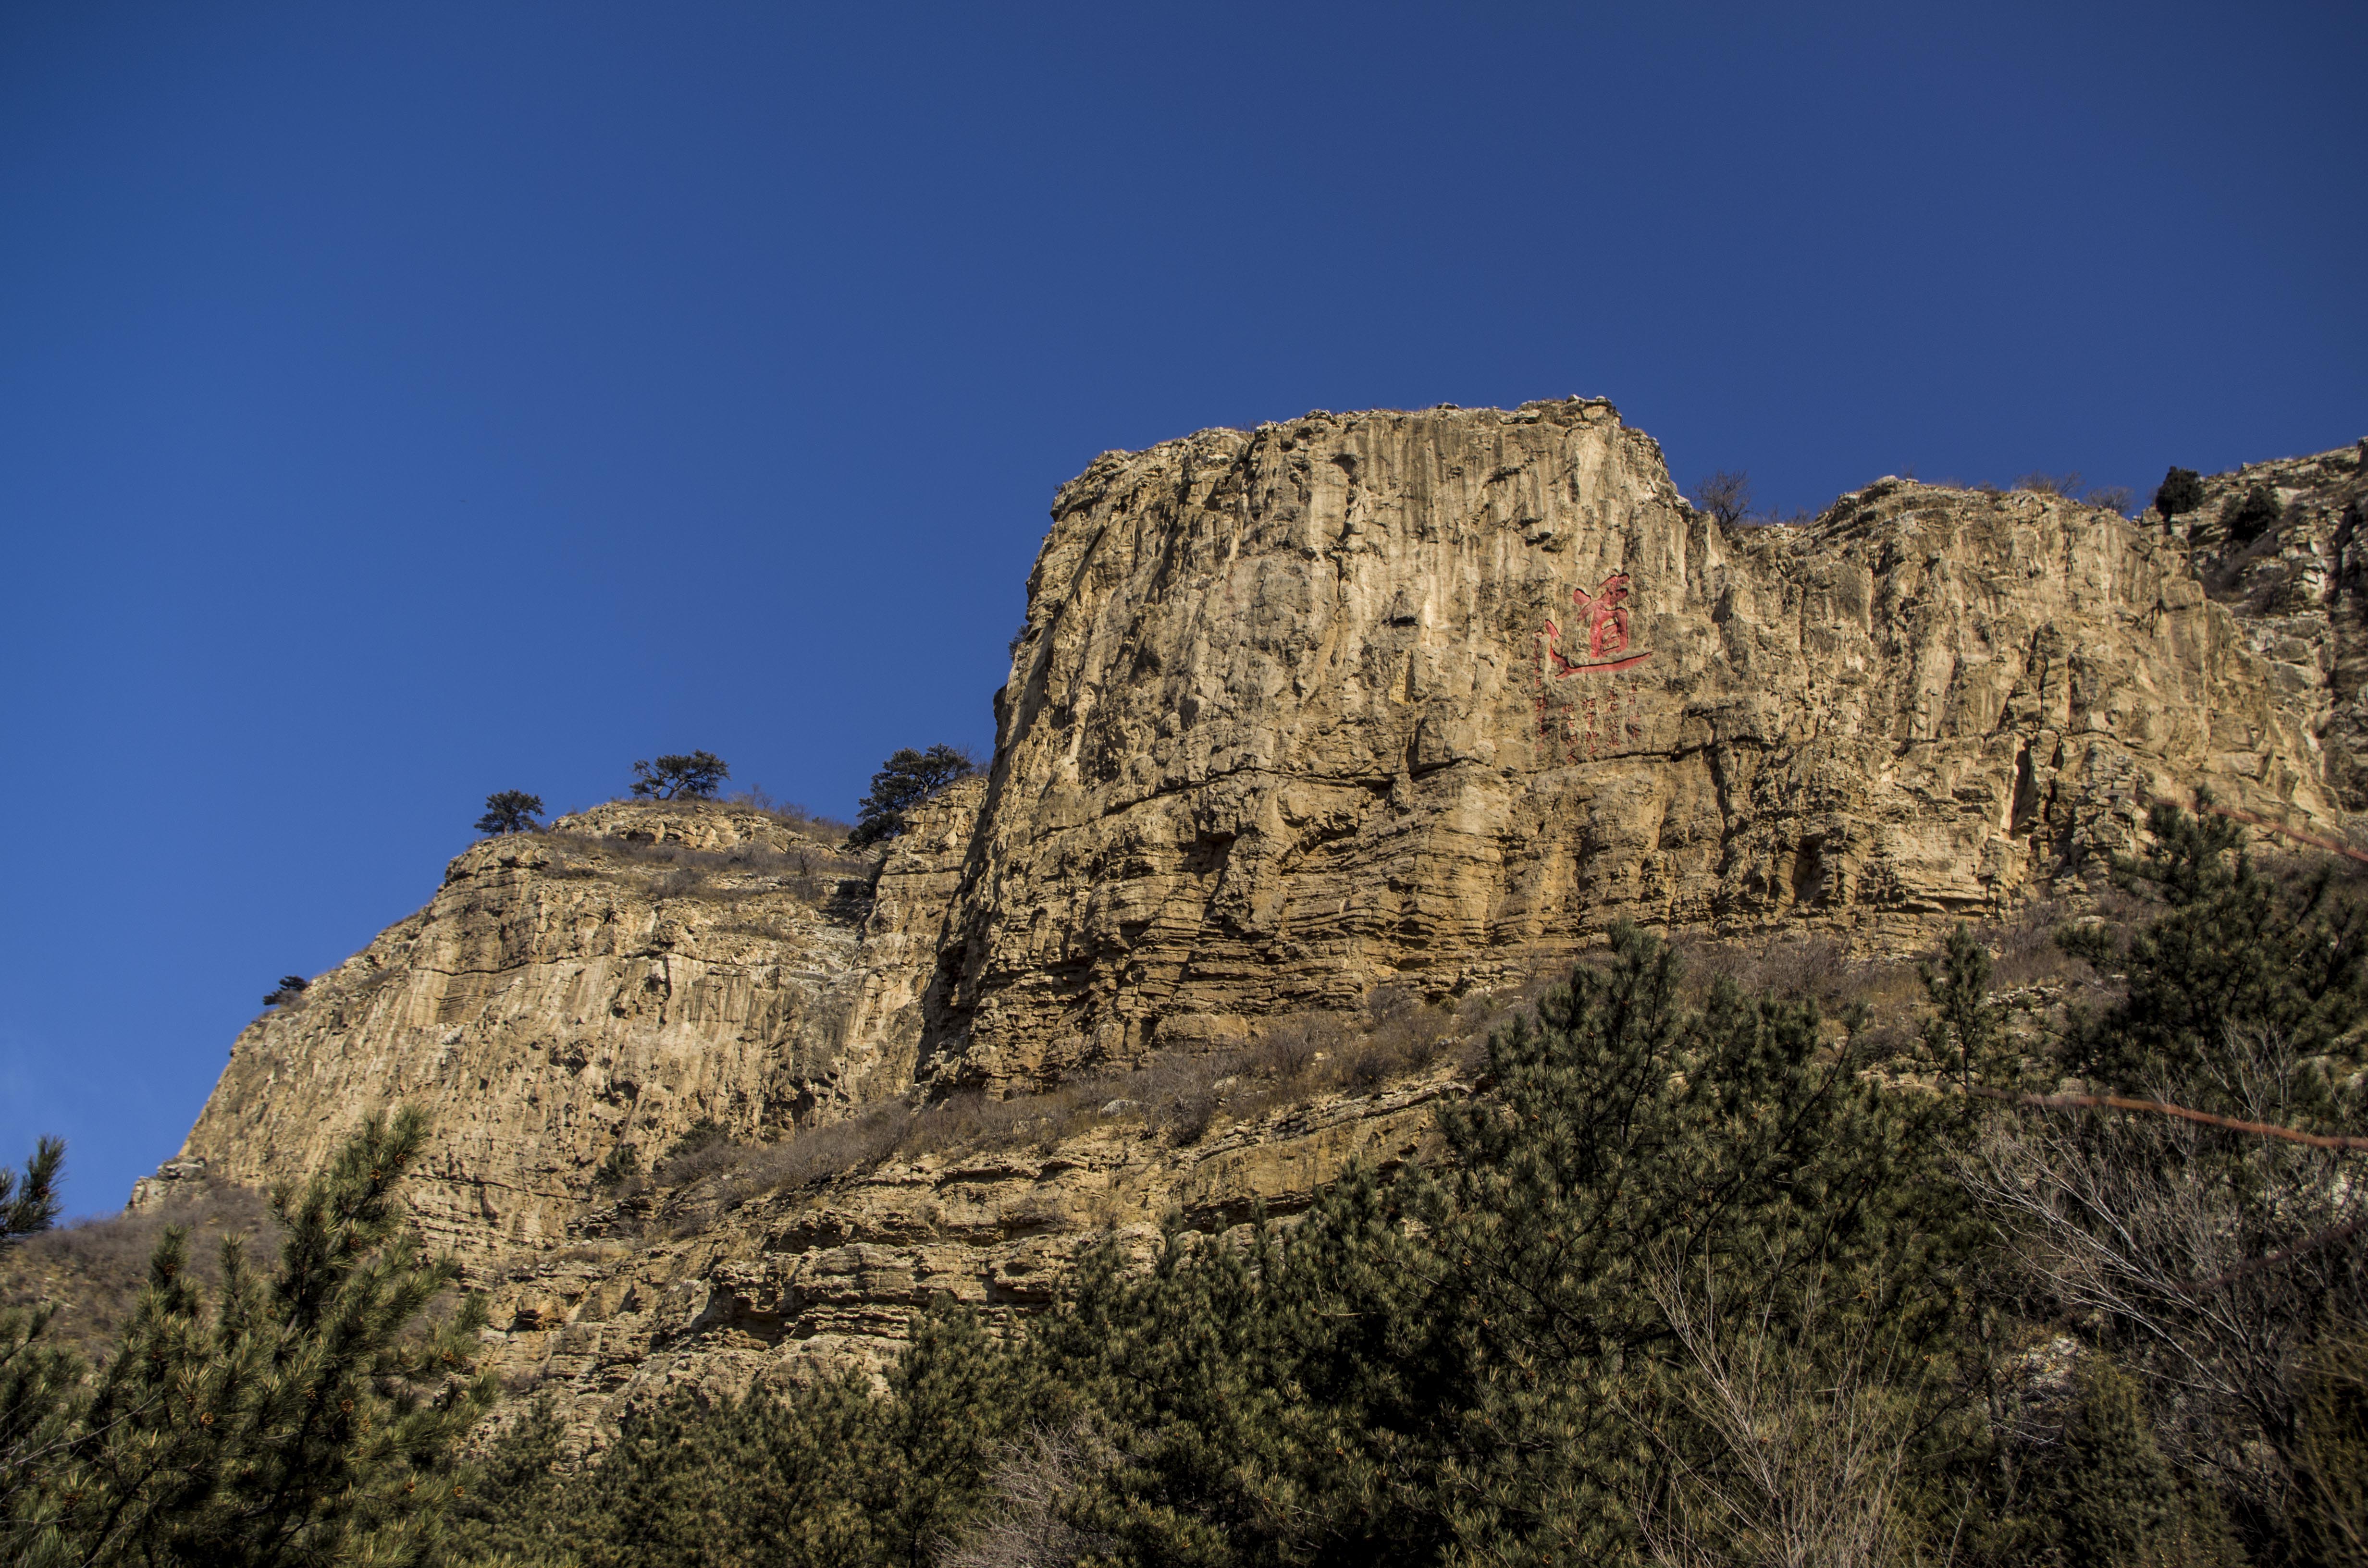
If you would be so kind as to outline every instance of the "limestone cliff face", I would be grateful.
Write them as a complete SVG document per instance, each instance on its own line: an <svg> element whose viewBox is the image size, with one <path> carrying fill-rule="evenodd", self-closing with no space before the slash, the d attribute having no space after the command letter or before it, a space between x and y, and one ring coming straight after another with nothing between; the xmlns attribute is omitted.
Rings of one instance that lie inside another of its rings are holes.
<svg viewBox="0 0 2368 1568"><path fill-rule="evenodd" d="M2170 528L2048 496L1877 482L1804 526L1724 529L1676 494L1655 444L1599 401L1322 415L1103 457L1058 495L1004 692L992 769L934 801L881 859L853 862L793 821L735 806L618 803L461 854L430 904L244 1034L175 1171L264 1185L309 1171L370 1107L405 1099L437 1115L437 1144L415 1198L425 1228L506 1292L507 1361L611 1390L651 1356L686 1378L700 1357L879 1346L927 1289L1022 1307L1087 1221L1273 1195L1269 1169L1322 1170L1329 1131L1270 1119L1201 1151L1113 1130L1033 1165L957 1153L845 1177L825 1199L773 1194L678 1235L628 1240L590 1188L593 1170L622 1146L647 1164L702 1119L748 1142L797 1138L879 1099L1046 1085L1089 1066L1243 1040L1263 1015L1348 1006L1383 982L1434 998L1491 988L1588 946L1613 919L1732 934L1814 928L1894 951L1928 941L1940 922L2084 888L2157 800L2210 785L2228 804L2319 835L2343 835L2362 801L2368 644L2357 608L2362 456L2349 450L2214 478L2204 509ZM1324 1111L1403 1153L1424 1113L1382 1097ZM2232 540L2220 517L2255 483L2278 489L2285 520L2259 539Z"/></svg>
<svg viewBox="0 0 2368 1568"><path fill-rule="evenodd" d="M244 1032L174 1171L264 1187L310 1171L370 1108L408 1101L434 1114L437 1145L413 1197L427 1233L469 1255L554 1243L586 1196L594 1167L622 1144L647 1165L694 1122L712 1119L745 1138L891 1091L910 1080L919 992L934 962L899 922L937 918L945 898L921 834L871 897L872 867L848 861L794 824L763 812L688 802L612 804L557 822L552 832L484 841L454 859L430 904Z"/></svg>
<svg viewBox="0 0 2368 1568"><path fill-rule="evenodd" d="M1932 919L1983 910L2093 870L2100 852L2126 846L2147 800L2210 783L2232 804L2328 826L2337 807L2315 733L2327 694L2268 660L2159 529L2048 495L1946 491L1890 479L1845 498L1808 527L1723 529L1678 496L1655 444L1599 401L1497 410L1326 415L1105 457L1059 494L1000 713L999 743L921 1049L930 1081L997 1085L1053 1079L1081 1063L1239 1034L1249 1015L1338 1003L1385 979L1442 994L1583 946L1614 918L1733 931L1790 922L1849 928L1879 944L1923 940Z"/></svg>
<svg viewBox="0 0 2368 1568"><path fill-rule="evenodd" d="M490 1296L489 1366L509 1381L552 1398L581 1445L593 1444L626 1412L672 1390L696 1387L713 1397L850 1365L878 1369L905 1340L911 1316L939 1297L957 1299L1002 1324L1051 1302L1081 1249L1106 1230L1144 1253L1171 1219L1209 1233L1239 1224L1257 1210L1287 1218L1355 1160L1386 1173L1434 1143L1434 1102L1465 1089L1444 1067L1372 1094L1334 1094L1228 1128L1184 1148L1135 1121L1117 1120L1048 1145L963 1150L884 1163L814 1187L761 1196L696 1224L638 1231L613 1208L592 1212L577 1244L513 1259L480 1277Z"/></svg>
<svg viewBox="0 0 2368 1568"><path fill-rule="evenodd" d="M2368 439L2354 447L2305 458L2258 463L2205 478L2203 504L2170 521L2169 535L2192 543L2195 567L2211 597L2235 609L2249 647L2269 664L2274 684L2318 737L2329 788L2347 810L2368 810ZM2279 516L2273 525L2241 521L2240 504L2258 490L2278 503Z"/></svg>

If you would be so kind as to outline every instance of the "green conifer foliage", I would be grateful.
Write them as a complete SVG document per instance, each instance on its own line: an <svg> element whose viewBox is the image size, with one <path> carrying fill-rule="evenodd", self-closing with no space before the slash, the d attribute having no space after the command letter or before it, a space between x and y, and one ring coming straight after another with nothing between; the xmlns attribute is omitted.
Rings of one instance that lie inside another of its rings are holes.
<svg viewBox="0 0 2368 1568"><path fill-rule="evenodd" d="M49 1230L60 1208L58 1187L63 1166L64 1144L59 1138L44 1137L38 1142L35 1153L28 1161L21 1181L14 1171L0 1167L0 1244L19 1237Z"/></svg>
<svg viewBox="0 0 2368 1568"><path fill-rule="evenodd" d="M1820 1356L1879 1323L1894 1355L1940 1358L1967 1305L1948 1249L1964 1221L1930 1164L1949 1112L1932 1099L1889 1096L1866 1079L1854 1039L1827 1042L1814 1007L1745 995L1722 980L1699 1014L1679 1006L1675 955L1648 935L1618 929L1608 966L1587 968L1490 1042L1494 1093L1440 1113L1452 1159L1424 1210L1461 1310L1464 1453L1448 1461L1440 1491L1459 1540L1493 1551L1517 1542L1557 1561L1614 1561L1637 1550L1634 1505L1668 1464L1712 1475L1736 1460L1715 1430L1689 1430L1672 1385L1713 1371L1675 1320L1673 1290L1693 1291L1695 1320L1725 1321Z"/></svg>
<svg viewBox="0 0 2368 1568"><path fill-rule="evenodd" d="M1087 1267L1074 1303L1039 1335L1055 1382L1078 1393L1102 1422L1110 1461L1075 1491L1068 1516L1129 1563L1628 1562L1647 1549L1646 1517L1679 1471L1705 1496L1745 1478L1720 1381L1744 1341L1782 1339L1794 1369L1786 1399L1758 1412L1809 1438L1848 1426L1873 1471L1858 1494L1890 1497L1910 1431L1932 1431L1953 1400L1946 1378L1928 1371L1966 1309L1956 1259L1967 1225L1947 1185L1930 1180L1936 1137L1953 1114L1930 1096L1896 1103L1863 1079L1854 1042L1825 1028L1813 1010L1716 988L1700 1012L1683 1005L1675 955L1642 932L1620 930L1608 963L1586 967L1491 1041L1488 1093L1440 1112L1451 1157L1438 1176L1349 1174L1289 1229L1260 1227L1247 1245L1176 1233L1146 1275L1131 1272L1114 1247ZM1776 1528L1810 1528L1776 1496L1751 1517L1710 1520L1738 1552ZM1869 1390L1901 1358L1918 1368L1896 1393L1835 1394L1843 1381ZM1851 1517L1887 1540L1909 1523L1881 1506ZM1800 1457L1802 1473L1848 1471L1826 1447Z"/></svg>
<svg viewBox="0 0 2368 1568"><path fill-rule="evenodd" d="M2243 849L2243 826L2209 812L2211 797L2200 791L2195 813L2158 802L2148 814L2152 846L2142 858L2120 862L2116 872L2127 887L2161 902L2163 913L2132 937L2119 965L2128 977L2125 999L2100 1019L2076 1021L2066 1051L2068 1065L2113 1085L2132 1089L2188 1085L2208 1099L2214 1096L2208 1064L2221 1059L2231 1027L2275 1035L2299 1058L2319 1055L2346 1035L2368 997L2368 903L2349 893L2331 867L2300 874L2283 884L2264 873Z"/></svg>
<svg viewBox="0 0 2368 1568"><path fill-rule="evenodd" d="M793 1563L819 1568L924 1568L985 1503L996 1456L1043 1408L1029 1365L989 1339L974 1315L939 1306L915 1319L912 1339L879 1395L856 1373L794 1389L761 1387L717 1405L679 1399L630 1421L593 1471L554 1474L555 1432L547 1416L529 1415L510 1446L475 1476L478 1491L457 1531L456 1562L575 1562L585 1568L723 1568L754 1563Z"/></svg>
<svg viewBox="0 0 2368 1568"><path fill-rule="evenodd" d="M2157 1442L2138 1384L2100 1355L2086 1357L2075 1375L2073 1403L2066 1422L2061 1451L2039 1470L2039 1488L2030 1511L2053 1524L2054 1544L2066 1568L2197 1568L2240 1561L2207 1494L2196 1496L2184 1488Z"/></svg>
<svg viewBox="0 0 2368 1568"><path fill-rule="evenodd" d="M2197 471L2171 466L2155 494L2154 502L2156 508L2167 521L2201 506L2205 493Z"/></svg>
<svg viewBox="0 0 2368 1568"><path fill-rule="evenodd" d="M2368 1568L2368 1335L2357 1329L2318 1346L2305 1371L2308 1392L2299 1454L2295 1536L2305 1560L2332 1568Z"/></svg>
<svg viewBox="0 0 2368 1568"><path fill-rule="evenodd" d="M425 1119L406 1110L366 1123L318 1177L274 1204L288 1232L276 1271L256 1278L235 1240L224 1244L222 1297L209 1308L188 1277L185 1233L170 1230L152 1259L148 1283L120 1346L94 1383L70 1394L59 1435L28 1464L6 1517L14 1561L25 1563L269 1565L354 1561L427 1562L450 1494L451 1446L492 1399L492 1385L471 1365L484 1309L476 1298L432 1326L422 1314L459 1277L456 1264L426 1257L393 1194L424 1142Z"/></svg>

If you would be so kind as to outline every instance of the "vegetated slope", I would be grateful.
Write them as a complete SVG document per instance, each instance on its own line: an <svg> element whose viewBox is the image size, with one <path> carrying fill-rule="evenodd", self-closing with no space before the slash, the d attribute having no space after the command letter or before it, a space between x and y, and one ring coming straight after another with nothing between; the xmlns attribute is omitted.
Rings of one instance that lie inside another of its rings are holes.
<svg viewBox="0 0 2368 1568"><path fill-rule="evenodd" d="M1019 1308L1039 1298L1086 1226L1181 1207L1205 1219L1310 1189L1350 1146L1403 1157L1414 1132L1392 1118L1457 1076L1408 1060L1395 1089L1303 1088L1250 1114L1290 1074L1257 1068L1212 1142L1178 1137L1191 1066L1265 1052L1310 1015L1352 1016L1389 993L1420 1005L1486 1006L1596 945L1615 918L1740 941L1815 937L1872 956L1917 950L1959 917L2000 918L2035 899L2094 900L2112 854L2135 846L2146 805L2209 786L2238 810L2328 836L2346 830L2331 762L2334 662L2293 657L2248 598L2213 599L2179 530L2050 495L1878 482L1803 526L1723 528L1676 495L1654 444L1598 401L1325 415L1106 456L1060 494L1004 691L993 767L925 807L880 858L848 863L795 822L698 801L616 804L464 852L432 904L245 1033L175 1172L260 1186L309 1170L367 1108L400 1098L436 1115L436 1145L413 1191L423 1224L498 1289L504 1365L608 1400L643 1378L736 1380L811 1351L875 1360L928 1290ZM2357 458L2340 453L2294 468L2294 516L2318 517L2359 483ZM1009 1118L1049 1113L1065 1129L1015 1154ZM596 1191L595 1175L664 1166L655 1188ZM1013 1111L962 1110L966 1096L1034 1095ZM677 1153L684 1135L712 1127L734 1142Z"/></svg>

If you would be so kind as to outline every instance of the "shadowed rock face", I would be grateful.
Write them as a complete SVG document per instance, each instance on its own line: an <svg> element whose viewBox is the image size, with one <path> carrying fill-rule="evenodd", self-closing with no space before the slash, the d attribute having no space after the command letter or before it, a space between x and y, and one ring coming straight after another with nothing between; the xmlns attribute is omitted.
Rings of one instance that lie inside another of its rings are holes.
<svg viewBox="0 0 2368 1568"><path fill-rule="evenodd" d="M2269 664L2272 681L2319 739L2329 790L2351 812L2368 809L2368 439L2351 447L2310 457L2249 464L2231 472L2205 477L2203 504L2168 523L2167 536L2191 545L2195 568L2210 597L2236 611L2248 647ZM2242 502L2258 490L2278 502L2279 520L2254 532L2243 517Z"/></svg>
<svg viewBox="0 0 2368 1568"><path fill-rule="evenodd" d="M1840 501L1808 527L1724 530L1677 495L1656 445L1599 401L1497 410L1328 415L1104 457L1059 494L1001 710L997 753L920 1055L934 1083L1050 1080L1082 1062L1238 1034L1247 1015L1341 1003L1384 979L1439 995L1583 946L1614 918L1735 930L1804 922L1893 946L1924 940L1931 924L2078 880L2130 840L2147 801L2210 783L2229 801L2296 822L2331 819L2309 694L2280 680L2160 530L2054 496L1942 490L1889 479Z"/></svg>
<svg viewBox="0 0 2368 1568"><path fill-rule="evenodd" d="M593 1170L621 1145L649 1163L703 1119L746 1139L783 1137L889 1095L1047 1085L1081 1066L1240 1040L1262 1014L1349 1005L1383 981L1434 997L1495 984L1591 944L1615 918L1732 934L1799 927L1899 950L1958 916L2085 889L2107 852L2130 846L2147 803L2208 784L2231 806L2337 835L2359 794L2354 556L2362 477L2352 451L2261 468L2289 498L2288 524L2239 546L2211 531L2234 475L2174 531L2055 497L1876 483L1805 526L1723 529L1676 494L1656 445L1599 401L1325 415L1106 456L1059 494L1005 691L992 771L941 796L880 859L855 867L765 812L695 803L615 804L461 855L431 903L245 1032L170 1176L268 1184L308 1172L370 1107L409 1099L436 1114L437 1145L414 1199L430 1235L488 1267L583 1232ZM893 1335L902 1316L857 1291L841 1317L782 1335ZM675 1239L666 1278L697 1282L709 1253ZM859 1214L833 1246L870 1246ZM973 1267L956 1247L930 1276Z"/></svg>

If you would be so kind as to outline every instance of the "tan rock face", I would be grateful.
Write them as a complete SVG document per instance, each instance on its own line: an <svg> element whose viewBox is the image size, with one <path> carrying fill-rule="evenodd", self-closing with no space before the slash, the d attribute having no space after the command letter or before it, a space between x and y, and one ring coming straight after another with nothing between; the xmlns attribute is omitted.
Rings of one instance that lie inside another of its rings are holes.
<svg viewBox="0 0 2368 1568"><path fill-rule="evenodd" d="M765 1199L685 1236L626 1241L589 1179L620 1145L649 1162L702 1119L748 1140L786 1137L887 1096L1049 1085L1084 1066L1240 1042L1266 1014L1346 1006L1385 981L1434 998L1522 976L1591 943L1616 918L1731 935L1797 927L1899 950L1960 916L2086 887L2157 800L2209 784L2229 805L2328 835L2362 801L2368 642L2357 629L2361 459L2351 450L2222 475L2176 531L2052 497L1877 482L1804 526L1723 529L1676 494L1655 444L1599 401L1516 410L1326 415L1104 457L1058 495L1005 691L992 771L933 802L881 860L850 864L786 820L737 807L620 803L461 854L431 903L243 1035L172 1176L268 1184L309 1171L370 1107L407 1099L437 1115L436 1150L415 1196L424 1226L501 1290L506 1363L596 1392L744 1374L809 1351L873 1356L931 1290L1018 1311L1040 1297L1087 1225L1174 1205L1230 1221L1254 1199L1310 1191L1350 1149L1401 1158L1428 1114L1412 1103L1337 1103L1323 1127L1269 1122L1190 1151L1114 1131L1025 1168L948 1159L884 1167L808 1197ZM2230 542L2219 520L2230 494L2271 483L2288 520L2259 540Z"/></svg>
<svg viewBox="0 0 2368 1568"><path fill-rule="evenodd" d="M1146 1255L1166 1221L1219 1233L1261 1210L1285 1220L1355 1161L1384 1173L1424 1153L1437 1099L1464 1090L1444 1069L1372 1095L1338 1095L1223 1130L1198 1145L1180 1148L1137 1122L1121 1121L1042 1147L962 1151L883 1164L812 1189L757 1197L682 1234L632 1233L631 1203L591 1212L582 1243L489 1270L489 1366L507 1380L553 1399L581 1447L597 1444L625 1413L678 1388L735 1397L754 1384L797 1381L826 1368L882 1366L905 1336L911 1316L941 1296L967 1303L1001 1326L1050 1302L1084 1246L1105 1230Z"/></svg>
<svg viewBox="0 0 2368 1568"><path fill-rule="evenodd" d="M870 898L871 867L848 861L766 812L691 803L608 805L555 824L552 832L485 841L455 858L430 904L243 1033L183 1152L210 1176L263 1187L312 1170L370 1108L409 1101L436 1117L436 1147L414 1199L430 1236L470 1254L555 1242L586 1194L594 1167L622 1143L646 1165L697 1120L712 1119L744 1137L860 1100L909 1080L918 989L934 951L913 978L864 953L865 921L879 914L888 951L913 945L896 927L916 880L936 899L924 855ZM904 1057L880 1058L878 1041L905 1040Z"/></svg>
<svg viewBox="0 0 2368 1568"><path fill-rule="evenodd" d="M2269 665L2275 688L2301 712L2318 741L2329 788L2347 809L2368 810L2368 440L2355 446L2311 457L2250 464L2230 473L2205 476L2203 505L2172 520L2167 535L2191 542L2196 569L2210 597L2236 610L2248 646ZM2279 503L2281 518L2253 534L2237 520L2240 503L2257 489Z"/></svg>
<svg viewBox="0 0 2368 1568"><path fill-rule="evenodd" d="M2311 729L2315 700L2261 657L2158 530L2050 496L1952 492L1889 480L1844 499L1809 527L1724 530L1679 498L1654 443L1598 402L1321 416L1105 457L1059 494L1005 697L994 772L952 926L959 958L933 997L921 1067L931 1082L1017 1083L1237 1028L1244 1016L1340 1001L1392 978L1439 995L1584 945L1614 918L1732 931L1790 922L1846 928L1882 944L1924 940L1933 922L2055 887L2127 843L2147 801L2209 782L2234 804L2325 824L2334 810Z"/></svg>

